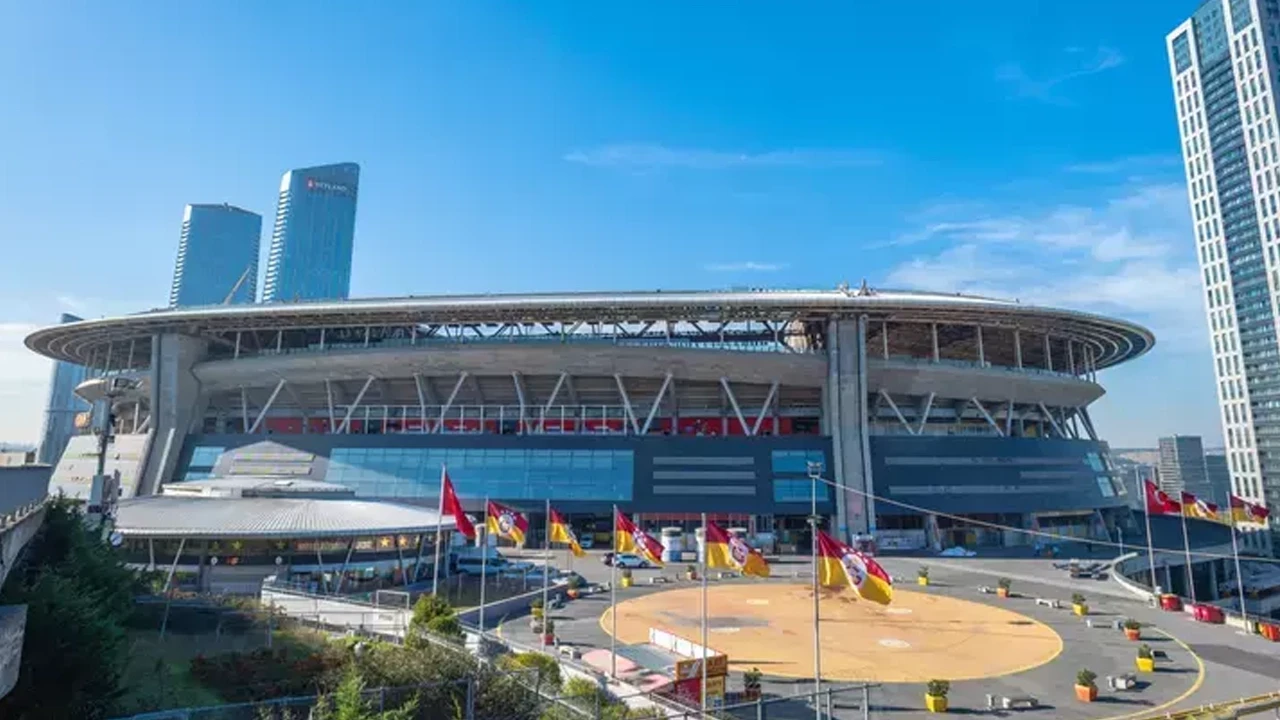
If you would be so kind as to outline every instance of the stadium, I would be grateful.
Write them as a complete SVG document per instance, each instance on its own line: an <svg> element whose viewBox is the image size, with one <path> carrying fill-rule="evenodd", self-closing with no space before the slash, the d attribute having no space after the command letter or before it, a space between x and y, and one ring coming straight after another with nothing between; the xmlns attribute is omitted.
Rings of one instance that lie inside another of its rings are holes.
<svg viewBox="0 0 1280 720"><path fill-rule="evenodd" d="M881 546L909 548L1027 544L1027 536L968 521L1104 539L1126 514L1129 495L1090 419L1088 407L1105 393L1096 372L1139 357L1155 344L1151 332L1125 320L979 297L870 289L865 285L827 290L675 291L444 296L189 308L70 323L38 330L25 341L38 354L88 366L91 378L77 390L86 399L112 406L115 431L107 472L119 471L123 497L156 495L165 484L212 478L279 477L347 486L359 496L434 507L444 465L468 509L479 511L485 496L532 513L536 529L546 498L567 515L582 537L608 532L612 505L639 516L648 528L687 523L701 511L787 546L806 541L813 462L840 489L818 486L818 509L844 537L873 532ZM54 473L53 490L83 495L90 477L95 438L75 437Z"/></svg>

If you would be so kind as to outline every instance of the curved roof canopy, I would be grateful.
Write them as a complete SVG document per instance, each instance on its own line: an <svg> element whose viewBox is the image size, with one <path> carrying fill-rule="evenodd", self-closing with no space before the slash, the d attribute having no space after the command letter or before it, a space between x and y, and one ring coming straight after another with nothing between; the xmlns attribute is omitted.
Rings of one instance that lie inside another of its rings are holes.
<svg viewBox="0 0 1280 720"><path fill-rule="evenodd" d="M119 360L137 343L139 360L149 347L153 333L216 333L225 331L426 324L480 325L502 323L540 323L563 322L610 323L658 321L714 322L824 320L833 317L867 315L872 321L945 323L1017 327L1074 336L1098 347L1097 367L1105 367L1139 356L1154 346L1154 334L1138 324L1089 313L1049 308L976 296L870 289L805 290L658 291L640 292L457 295L219 306L151 311L134 315L62 324L38 330L25 339L29 349L54 359L84 364L109 355Z"/></svg>
<svg viewBox="0 0 1280 720"><path fill-rule="evenodd" d="M433 532L442 524L437 511L394 502L349 499L239 498L168 495L154 495L119 501L117 508L115 529L127 537L210 539L229 538L280 539L364 536ZM452 518L444 518L443 526L447 531L455 526Z"/></svg>

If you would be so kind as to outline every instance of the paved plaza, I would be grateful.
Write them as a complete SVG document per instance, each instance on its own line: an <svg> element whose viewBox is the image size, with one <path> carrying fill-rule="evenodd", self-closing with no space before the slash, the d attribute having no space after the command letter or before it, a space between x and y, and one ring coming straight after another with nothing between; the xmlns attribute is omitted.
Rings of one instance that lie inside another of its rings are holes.
<svg viewBox="0 0 1280 720"><path fill-rule="evenodd" d="M954 712L988 714L986 697L1035 697L1042 707L1024 713L1043 718L1141 718L1178 709L1272 692L1280 686L1280 647L1229 628L1193 622L1187 615L1151 609L1110 582L1070 580L1047 561L1023 559L882 558L882 563L897 578L894 603L885 609L842 593L821 594L823 678L836 691L835 717L862 718L861 691L840 691L870 682L871 717L923 718L924 682L932 678L952 680L951 705ZM774 562L774 579L713 580L708 588L710 646L731 656L730 690L742 687L739 672L757 666L765 675L765 696L784 698L812 691L812 599L807 558ZM670 569L635 572L636 586L618 591L619 655L641 659L649 627L658 627L696 641L700 633L700 587ZM578 646L600 666L608 666L611 621L608 593L574 600L553 614L561 643ZM1142 674L1133 690L1109 690L1105 678L1133 672L1137 646L1112 625L1126 616L1144 622L1143 641L1165 655L1154 674ZM1090 705L1075 700L1073 686L1077 670L1087 668L1098 674L1099 699ZM769 705L767 718L812 717L813 710L798 700ZM523 618L506 618L501 630L507 637L536 645ZM608 581L609 571L593 556L574 567L591 581ZM979 586L994 586L998 577L1011 578L1015 597L1005 599L979 592ZM1069 600L1073 591L1087 595L1091 611L1086 619L1071 614ZM914 585L917 566L930 565L931 586ZM1037 604L1036 598L1060 600L1060 609ZM627 659L624 666L641 676L643 668ZM650 576L665 576L670 582L649 585Z"/></svg>

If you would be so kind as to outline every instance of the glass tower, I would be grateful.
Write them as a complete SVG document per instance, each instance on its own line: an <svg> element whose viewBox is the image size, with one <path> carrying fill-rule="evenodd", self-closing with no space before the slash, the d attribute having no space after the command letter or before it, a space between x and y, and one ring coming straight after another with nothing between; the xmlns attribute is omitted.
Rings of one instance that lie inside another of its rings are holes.
<svg viewBox="0 0 1280 720"><path fill-rule="evenodd" d="M54 365L51 379L49 396L40 446L37 453L37 463L56 465L72 436L76 433L75 420L77 414L90 410L90 405L75 395L74 389L87 378L86 367L57 360ZM83 318L63 313L60 319L61 323L79 322Z"/></svg>
<svg viewBox="0 0 1280 720"><path fill-rule="evenodd" d="M289 302L301 300L346 299L349 294L359 176L359 166L353 162L292 170L283 174L264 284L263 302Z"/></svg>
<svg viewBox="0 0 1280 720"><path fill-rule="evenodd" d="M170 307L224 304L229 298L231 303L250 303L255 302L262 219L260 215L226 204L191 204L185 208L170 297Z"/></svg>
<svg viewBox="0 0 1280 720"><path fill-rule="evenodd" d="M1280 314L1280 266L1276 245L1280 243L1280 143L1276 101L1280 68L1280 4L1275 0L1208 0L1166 37L1196 248L1200 264L1232 493L1272 507L1271 532L1245 532L1246 544L1270 549L1280 521L1280 355L1276 324Z"/></svg>

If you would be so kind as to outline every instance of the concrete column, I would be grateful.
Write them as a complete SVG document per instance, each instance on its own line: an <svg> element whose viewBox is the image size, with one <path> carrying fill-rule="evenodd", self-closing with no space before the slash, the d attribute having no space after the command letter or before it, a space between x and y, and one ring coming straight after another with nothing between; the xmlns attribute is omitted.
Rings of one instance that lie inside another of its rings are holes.
<svg viewBox="0 0 1280 720"><path fill-rule="evenodd" d="M170 480L175 469L187 434L191 431L193 424L201 419L209 400L200 392L200 383L192 372L192 368L206 357L208 342L200 338L175 334L153 335L151 371L151 393L152 439L142 464L143 470L138 489L138 495L155 494L163 482Z"/></svg>
<svg viewBox="0 0 1280 720"><path fill-rule="evenodd" d="M828 374L824 397L823 421L825 429L832 439L833 465L827 472L835 481L854 490L836 490L837 516L837 529L841 537L847 540L850 534L874 531L873 504L860 492L871 492L869 439L867 433L866 316L855 319L830 320L827 334Z"/></svg>
<svg viewBox="0 0 1280 720"><path fill-rule="evenodd" d="M1208 563L1209 577L1209 592L1208 597L1212 600L1218 600L1222 597L1219 592L1219 575L1218 568L1220 561L1213 560Z"/></svg>

